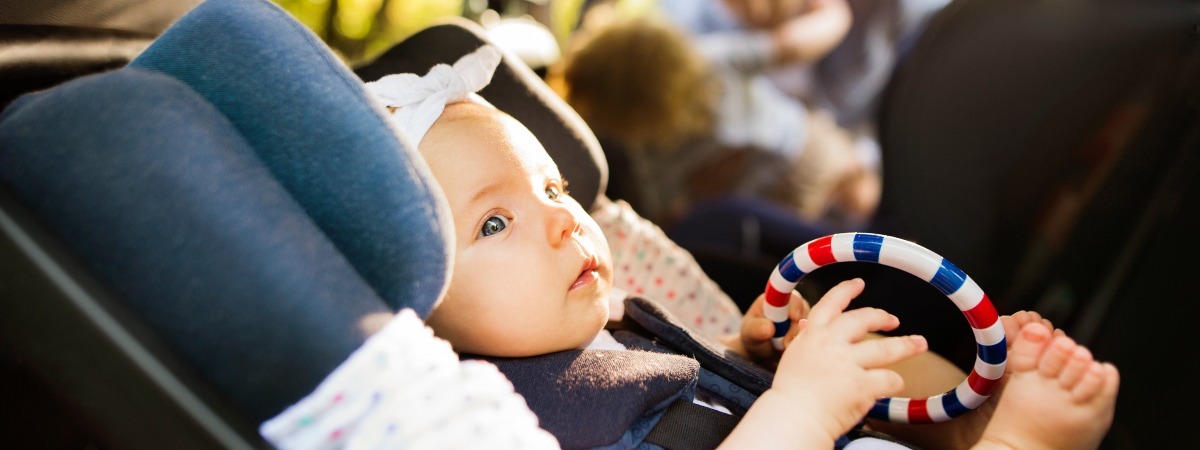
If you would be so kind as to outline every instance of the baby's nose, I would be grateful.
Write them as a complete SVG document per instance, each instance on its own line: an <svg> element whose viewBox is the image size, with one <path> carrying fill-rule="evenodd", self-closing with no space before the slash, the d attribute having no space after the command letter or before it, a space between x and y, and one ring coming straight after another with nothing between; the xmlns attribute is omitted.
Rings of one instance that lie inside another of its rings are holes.
<svg viewBox="0 0 1200 450"><path fill-rule="evenodd" d="M547 232L549 241L554 245L558 245L565 241L569 241L581 228L581 223L575 216L570 209L563 205L554 205L550 207L547 222Z"/></svg>

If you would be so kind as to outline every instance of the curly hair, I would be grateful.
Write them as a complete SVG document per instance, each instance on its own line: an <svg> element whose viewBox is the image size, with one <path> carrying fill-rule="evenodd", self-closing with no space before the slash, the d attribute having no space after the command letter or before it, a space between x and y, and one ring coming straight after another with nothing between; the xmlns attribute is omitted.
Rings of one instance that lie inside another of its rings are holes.
<svg viewBox="0 0 1200 450"><path fill-rule="evenodd" d="M615 140L631 151L649 151L668 152L699 136L711 135L720 86L707 62L692 45L684 33L661 19L643 16L631 18L619 18L581 35L578 46L566 56L562 73L566 100L600 137Z"/></svg>

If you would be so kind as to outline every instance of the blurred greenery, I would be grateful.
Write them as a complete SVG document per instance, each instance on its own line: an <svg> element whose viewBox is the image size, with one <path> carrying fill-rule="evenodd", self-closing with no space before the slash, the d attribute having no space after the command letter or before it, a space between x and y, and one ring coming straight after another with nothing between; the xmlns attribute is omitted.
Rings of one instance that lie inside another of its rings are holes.
<svg viewBox="0 0 1200 450"><path fill-rule="evenodd" d="M464 0L273 0L313 31L348 63L352 65L371 59L405 37L446 17L463 15Z"/></svg>
<svg viewBox="0 0 1200 450"><path fill-rule="evenodd" d="M563 0L272 0L296 17L299 21L312 30L351 66L370 60L413 33L447 17L460 16L479 21L488 15L487 9L500 9L505 16L530 15L550 28L561 47L565 45L578 22L580 11L585 3L599 3L605 1ZM627 12L645 12L654 6L656 0L607 0L613 2L618 9Z"/></svg>

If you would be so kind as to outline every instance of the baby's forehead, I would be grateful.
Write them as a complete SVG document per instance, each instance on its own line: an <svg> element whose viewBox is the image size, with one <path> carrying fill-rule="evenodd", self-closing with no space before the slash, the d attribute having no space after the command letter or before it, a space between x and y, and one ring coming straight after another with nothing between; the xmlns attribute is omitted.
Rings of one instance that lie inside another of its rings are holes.
<svg viewBox="0 0 1200 450"><path fill-rule="evenodd" d="M456 149L472 153L481 152L495 152L506 159L510 159L530 168L548 168L557 174L558 169L556 164L533 134L522 124L514 118L503 112L492 107L470 102L459 102L447 106L443 114L435 125L449 125L449 135L473 140L475 144Z"/></svg>
<svg viewBox="0 0 1200 450"><path fill-rule="evenodd" d="M511 118L507 114L491 106L471 101L459 101L453 103L447 104L438 120L440 122L451 122L461 120L470 120L501 121L505 118Z"/></svg>

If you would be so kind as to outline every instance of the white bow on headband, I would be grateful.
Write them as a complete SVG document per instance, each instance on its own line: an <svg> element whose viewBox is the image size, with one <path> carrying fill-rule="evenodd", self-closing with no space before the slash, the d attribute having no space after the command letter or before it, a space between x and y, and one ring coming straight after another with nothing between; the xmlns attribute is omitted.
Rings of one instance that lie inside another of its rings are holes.
<svg viewBox="0 0 1200 450"><path fill-rule="evenodd" d="M393 121L418 145L432 125L442 113L446 105L470 99L486 104L481 97L471 95L488 85L501 59L501 53L495 47L484 45L475 51L462 57L451 66L444 64L435 65L424 77L409 73L388 75L374 82L365 83L367 90L373 94L386 106L395 109L392 114Z"/></svg>

